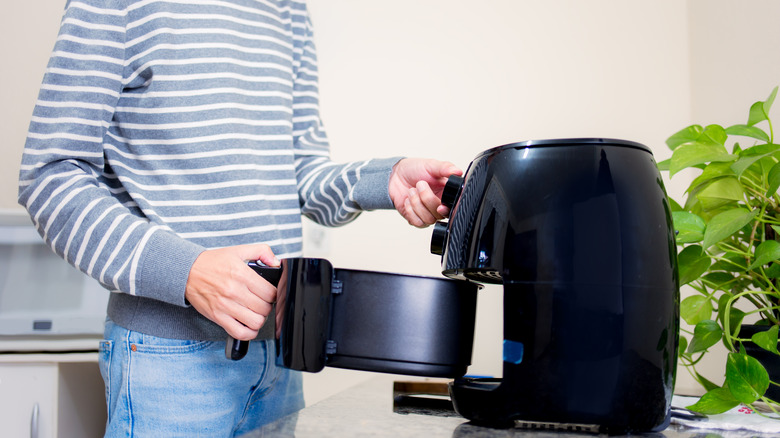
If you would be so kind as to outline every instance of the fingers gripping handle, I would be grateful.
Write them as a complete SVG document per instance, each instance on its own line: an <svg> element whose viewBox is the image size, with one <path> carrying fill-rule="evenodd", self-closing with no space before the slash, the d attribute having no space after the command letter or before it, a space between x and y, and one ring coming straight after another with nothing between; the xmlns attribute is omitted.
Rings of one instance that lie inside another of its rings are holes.
<svg viewBox="0 0 780 438"><path fill-rule="evenodd" d="M272 285L277 286L281 278L282 272L282 267L270 267L253 261L248 263L248 266ZM233 360L240 360L246 355L249 345L249 341L243 341L228 337L225 352L226 358Z"/></svg>

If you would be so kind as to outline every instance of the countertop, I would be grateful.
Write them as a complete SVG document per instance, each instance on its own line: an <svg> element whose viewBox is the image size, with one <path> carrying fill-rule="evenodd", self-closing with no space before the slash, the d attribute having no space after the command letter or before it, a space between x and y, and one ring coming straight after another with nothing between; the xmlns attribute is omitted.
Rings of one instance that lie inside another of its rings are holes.
<svg viewBox="0 0 780 438"><path fill-rule="evenodd" d="M398 376L380 375L366 382L355 386L268 425L244 437L248 438L267 437L368 437L462 437L466 438L532 436L530 437L583 438L600 436L592 433L520 429L495 429L474 425L448 408L446 404L432 408L415 408L406 404L399 406L394 403L394 380L398 381ZM690 429L673 424L661 433L650 433L631 436L636 437L671 438L754 438L765 438L770 436L749 432Z"/></svg>

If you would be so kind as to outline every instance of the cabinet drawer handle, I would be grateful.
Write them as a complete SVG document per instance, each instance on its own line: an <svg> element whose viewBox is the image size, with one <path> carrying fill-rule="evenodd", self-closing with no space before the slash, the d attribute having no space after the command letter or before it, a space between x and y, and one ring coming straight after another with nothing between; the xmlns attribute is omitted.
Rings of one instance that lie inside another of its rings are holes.
<svg viewBox="0 0 780 438"><path fill-rule="evenodd" d="M33 407L31 419L30 432L30 438L38 438L38 428L39 406L37 402L36 402Z"/></svg>

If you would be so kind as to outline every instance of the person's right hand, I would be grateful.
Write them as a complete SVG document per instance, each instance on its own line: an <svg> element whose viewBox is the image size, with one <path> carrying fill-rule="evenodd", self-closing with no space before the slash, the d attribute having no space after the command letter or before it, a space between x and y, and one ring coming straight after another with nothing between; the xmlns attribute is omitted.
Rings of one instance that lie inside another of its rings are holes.
<svg viewBox="0 0 780 438"><path fill-rule="evenodd" d="M254 272L247 264L248 261L259 261L268 266L276 267L281 264L267 244L250 244L205 251L198 256L190 270L185 292L185 298L198 312L225 329L230 336L239 340L251 340L255 338L270 313L277 294L276 288Z"/></svg>

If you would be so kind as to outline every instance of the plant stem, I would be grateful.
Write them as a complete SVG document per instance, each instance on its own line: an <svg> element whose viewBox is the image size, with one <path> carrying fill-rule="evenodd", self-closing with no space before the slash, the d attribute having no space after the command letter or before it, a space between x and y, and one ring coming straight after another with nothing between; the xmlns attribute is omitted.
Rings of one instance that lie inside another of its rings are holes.
<svg viewBox="0 0 780 438"><path fill-rule="evenodd" d="M769 408L772 412L776 414L780 414L780 413L774 406L779 404L773 400L763 396L762 395L761 399ZM755 412L764 417L769 418L776 420L778 419L771 417L770 417L762 413L754 407L752 405L747 405Z"/></svg>

